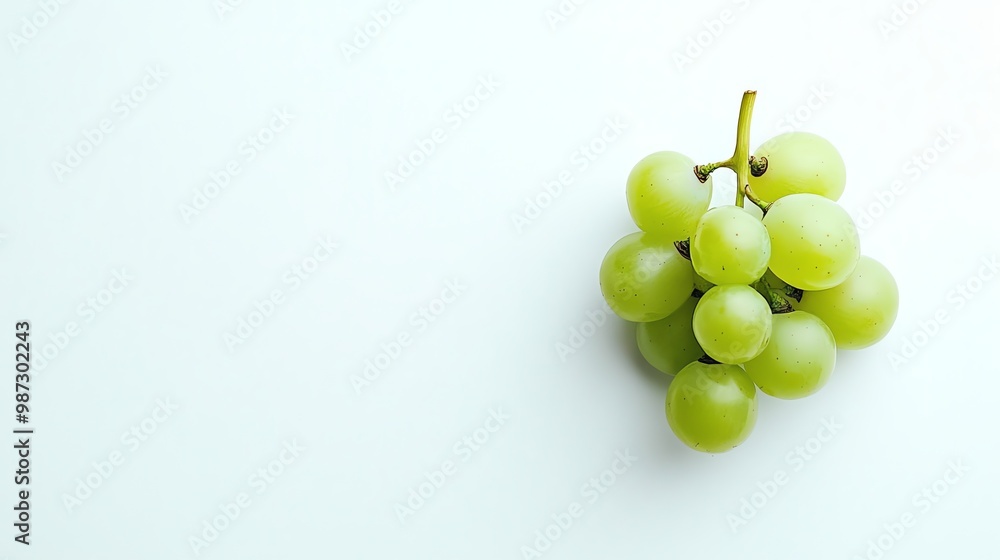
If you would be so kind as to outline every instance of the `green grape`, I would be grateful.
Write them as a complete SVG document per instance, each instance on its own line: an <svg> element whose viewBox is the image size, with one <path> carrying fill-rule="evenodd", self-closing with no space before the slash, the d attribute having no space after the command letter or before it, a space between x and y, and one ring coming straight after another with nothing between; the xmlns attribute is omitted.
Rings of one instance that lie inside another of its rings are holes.
<svg viewBox="0 0 1000 560"><path fill-rule="evenodd" d="M667 393L665 410L668 422L678 439L695 450L712 453L728 451L746 440L755 425L757 417L757 396L754 384L740 366L734 365L693 362L682 369L672 381Z"/></svg>
<svg viewBox="0 0 1000 560"><path fill-rule="evenodd" d="M753 154L756 159L766 158L768 163L765 173L759 177L750 177L750 185L754 192L764 200L773 201L785 196L798 193L813 193L835 201L841 197L846 183L846 170L844 161L838 151L829 141L815 134L804 132L788 132L768 140Z"/></svg>
<svg viewBox="0 0 1000 560"><path fill-rule="evenodd" d="M804 292L801 302L795 307L813 313L825 322L833 333L839 347L846 349L858 349L870 346L882 339L890 330L897 315L899 304L899 294L897 284L888 269L876 260L866 256L862 256L853 272L846 281L835 287L823 291Z"/></svg>
<svg viewBox="0 0 1000 560"><path fill-rule="evenodd" d="M771 251L771 245L767 230L761 221L737 206L721 206L710 210L702 216L691 239L690 251L692 264L696 273L713 284L750 284L760 278L767 269Z"/></svg>
<svg viewBox="0 0 1000 560"><path fill-rule="evenodd" d="M772 323L772 314L767 301L754 289L745 285L724 285L714 287L701 297L696 307L693 317L693 328L695 336L707 355L719 362L727 364L741 364L759 355L765 348L771 335Z"/></svg>
<svg viewBox="0 0 1000 560"><path fill-rule="evenodd" d="M779 199L772 204L763 219L771 241L770 268L775 275L785 282L803 290L822 290L834 287L847 279L855 268L860 256L860 243L856 226L846 211L833 201L818 195L802 193L790 195Z"/></svg>
<svg viewBox="0 0 1000 560"><path fill-rule="evenodd" d="M814 393L825 385L834 368L837 348L834 336L829 327L815 315L802 311L774 314L772 320L773 326L770 342L760 355L744 364L746 372L763 393L784 399L798 399Z"/></svg>
<svg viewBox="0 0 1000 560"><path fill-rule="evenodd" d="M637 324L636 336L638 347L642 355L654 367L665 374L674 375L687 365L703 356L704 353L694 336L692 328L692 316L698 300L692 296L683 305L668 317L658 321Z"/></svg>
<svg viewBox="0 0 1000 560"><path fill-rule="evenodd" d="M686 239L693 233L699 219L708 209L712 195L712 180L710 176L704 184L694 174L695 162L688 157L676 152L663 151L651 154L635 165L628 178L626 188L627 202L631 216L640 229L671 241Z"/></svg>
<svg viewBox="0 0 1000 560"><path fill-rule="evenodd" d="M693 288L693 271L689 261L680 255L672 243L643 232L637 232L624 237L614 244L605 256L600 269L600 281L602 292L610 308L623 319L635 322L647 322L663 319L679 308L691 295Z"/></svg>

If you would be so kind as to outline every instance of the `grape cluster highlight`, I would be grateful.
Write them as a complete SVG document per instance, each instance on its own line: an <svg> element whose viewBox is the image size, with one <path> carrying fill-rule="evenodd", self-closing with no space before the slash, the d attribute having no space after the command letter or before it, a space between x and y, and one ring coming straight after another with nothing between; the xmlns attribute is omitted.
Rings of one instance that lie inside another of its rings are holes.
<svg viewBox="0 0 1000 560"><path fill-rule="evenodd" d="M862 349L882 340L894 324L899 304L898 288L890 271L875 259L861 254L857 228L847 212L836 203L846 188L846 167L834 145L818 135L802 132L785 133L766 142L751 155L749 151L749 129L756 92L747 91L742 99L735 154L723 162L700 165L678 152L662 151L643 158L629 174L625 191L630 214L640 231L625 236L612 246L600 266L600 288L610 308L621 318L636 324L636 342L641 353L654 368L674 377L667 391L665 409L670 428L681 441L695 450L712 453L728 451L745 441L755 425L758 412L757 390L779 399L800 399L823 388L834 370L838 349ZM710 208L713 171L724 167L736 172L738 186L735 204ZM761 210L762 219L742 206L747 198Z"/></svg>

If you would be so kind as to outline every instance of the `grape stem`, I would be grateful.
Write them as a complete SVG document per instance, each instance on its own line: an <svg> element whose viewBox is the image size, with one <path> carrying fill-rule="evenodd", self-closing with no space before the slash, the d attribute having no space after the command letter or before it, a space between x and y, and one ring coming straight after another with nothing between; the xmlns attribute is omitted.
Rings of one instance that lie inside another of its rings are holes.
<svg viewBox="0 0 1000 560"><path fill-rule="evenodd" d="M783 282L777 285L774 285L767 281L766 277L760 279L766 283L771 290L783 292L786 299L789 298L793 299L797 302L801 302L804 292L802 289L795 287Z"/></svg>
<svg viewBox="0 0 1000 560"><path fill-rule="evenodd" d="M800 302L804 294L804 290L788 285L784 289L785 294L799 302Z"/></svg>
<svg viewBox="0 0 1000 560"><path fill-rule="evenodd" d="M749 150L750 130L753 108L757 92L753 90L747 90L743 95L738 121L736 145L733 156L722 162L696 166L694 170L695 175L704 183L707 179L709 174L719 168L724 167L731 169L736 173L738 186L736 196L736 206L743 207L744 203L745 188L749 186L749 178L751 170ZM762 163L766 170L766 161Z"/></svg>
<svg viewBox="0 0 1000 560"><path fill-rule="evenodd" d="M744 193L749 200L760 208L763 213L766 214L768 210L769 210L773 203L765 201L761 199L756 195L748 183L744 188Z"/></svg>
<svg viewBox="0 0 1000 560"><path fill-rule="evenodd" d="M765 279L761 278L752 286L767 300L773 314L789 313L795 310L790 303L777 291L772 288Z"/></svg>

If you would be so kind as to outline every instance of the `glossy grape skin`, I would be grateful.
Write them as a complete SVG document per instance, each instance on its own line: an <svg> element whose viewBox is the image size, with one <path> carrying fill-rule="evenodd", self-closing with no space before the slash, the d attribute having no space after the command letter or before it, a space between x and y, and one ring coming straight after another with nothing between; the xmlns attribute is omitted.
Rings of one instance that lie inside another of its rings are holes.
<svg viewBox="0 0 1000 560"><path fill-rule="evenodd" d="M600 270L601 290L610 308L623 319L634 322L647 322L663 319L679 308L691 295L693 288L693 271L689 261L685 259L678 253L673 244L643 232L636 232L622 238L612 246L603 260Z"/></svg>
<svg viewBox="0 0 1000 560"><path fill-rule="evenodd" d="M717 453L730 450L747 439L757 421L757 402L756 387L741 367L733 365L693 362L681 370L672 381L667 393L665 410L669 425L678 439L693 449L704 452Z"/></svg>
<svg viewBox="0 0 1000 560"><path fill-rule="evenodd" d="M683 240L690 237L702 215L707 211L712 197L712 180L710 176L704 184L694 174L695 161L677 152L661 151L647 156L634 166L627 180L626 191L628 207L633 220L640 229L671 241Z"/></svg>
<svg viewBox="0 0 1000 560"><path fill-rule="evenodd" d="M798 193L813 193L835 201L839 199L843 193L846 183L846 169L844 161L835 147L828 141L820 136L811 133L795 131L782 134L767 141L754 152L754 157L758 159L766 156L768 163L767 169L761 177L750 177L751 188L762 199L773 202L782 197Z"/></svg>
<svg viewBox="0 0 1000 560"><path fill-rule="evenodd" d="M856 226L846 211L833 201L815 194L793 194L780 199L773 203L762 220L771 240L770 269L778 278L795 287L805 290L822 290L834 287L847 279L853 271L860 257L860 242Z"/></svg>
<svg viewBox="0 0 1000 560"><path fill-rule="evenodd" d="M899 296L898 287L890 271L883 265L870 257L862 256L853 272L846 281L835 287L820 291L805 292L796 308L815 314L829 326L839 347L845 349L861 349L872 345L884 338L894 323L899 309Z"/></svg>
<svg viewBox="0 0 1000 560"><path fill-rule="evenodd" d="M772 320L773 326L770 342L760 355L744 364L746 372L763 393L784 399L797 399L813 394L825 385L835 366L837 346L833 334L827 325L815 315L802 311L774 314Z"/></svg>
<svg viewBox="0 0 1000 560"><path fill-rule="evenodd" d="M693 316L693 328L696 338L708 356L724 364L741 364L759 355L765 348L771 335L772 323L772 314L767 301L754 289L745 285L721 285L711 289L700 298Z"/></svg>
<svg viewBox="0 0 1000 560"><path fill-rule="evenodd" d="M692 323L693 313L698 300L692 296L683 305L668 317L658 321L638 323L636 331L637 344L641 354L654 367L665 374L674 375L687 365L705 355L693 334Z"/></svg>
<svg viewBox="0 0 1000 560"><path fill-rule="evenodd" d="M690 250L692 264L696 273L713 284L750 284L760 278L767 269L771 253L770 237L762 222L737 206L720 206L710 210L702 216L691 239Z"/></svg>

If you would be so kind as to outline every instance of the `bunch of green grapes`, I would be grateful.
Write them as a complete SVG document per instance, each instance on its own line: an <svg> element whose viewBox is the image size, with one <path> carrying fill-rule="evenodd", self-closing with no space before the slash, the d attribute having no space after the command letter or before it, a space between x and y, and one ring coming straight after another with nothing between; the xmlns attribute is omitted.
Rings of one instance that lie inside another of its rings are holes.
<svg viewBox="0 0 1000 560"><path fill-rule="evenodd" d="M839 349L858 349L873 345L887 335L895 320L899 303L898 287L887 267L861 253L857 228L848 214L836 203L844 191L847 176L843 158L828 140L804 131L783 134L765 142L752 156L749 152L749 125L756 92L744 93L734 155L723 162L701 165L677 152L659 151L641 160L627 177L626 195L629 211L639 231L625 236L611 247L600 268L600 288L610 308L623 319L636 323L636 340L640 353L653 368L673 378L666 395L666 418L677 438L695 450L714 453L730 450L747 439L757 419L757 390L779 399L799 399L822 389L832 374ZM734 204L710 208L713 172L723 166L735 171L740 187ZM762 219L742 208L747 198L762 210Z"/></svg>

